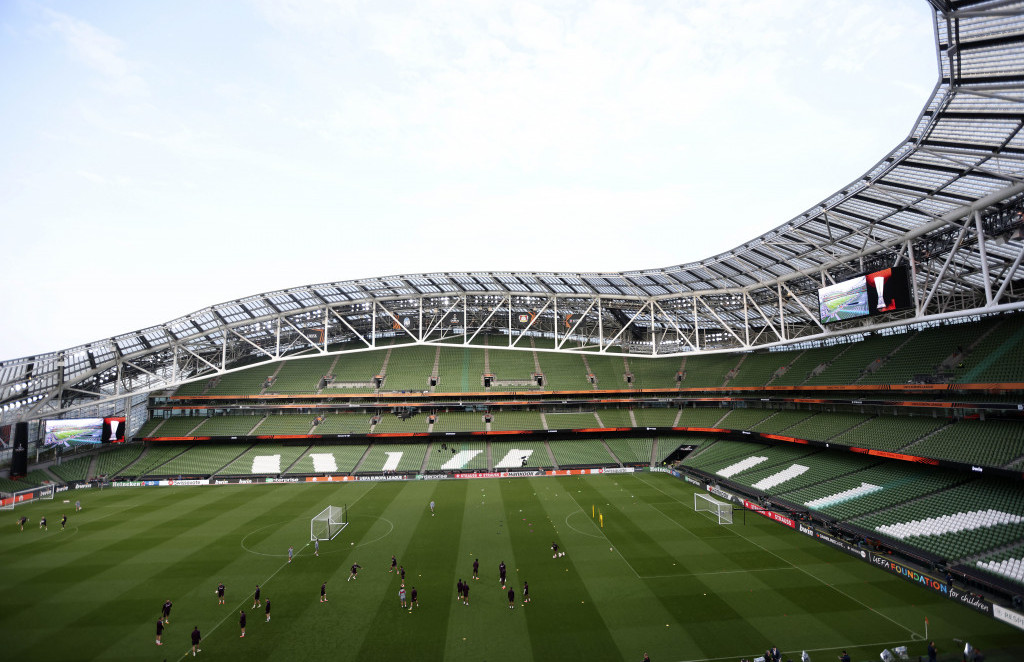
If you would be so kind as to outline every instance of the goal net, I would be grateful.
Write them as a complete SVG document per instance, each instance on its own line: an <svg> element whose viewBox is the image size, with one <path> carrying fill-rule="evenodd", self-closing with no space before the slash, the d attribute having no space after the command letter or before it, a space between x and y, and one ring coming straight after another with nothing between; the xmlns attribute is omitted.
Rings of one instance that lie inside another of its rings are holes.
<svg viewBox="0 0 1024 662"><path fill-rule="evenodd" d="M706 494L700 493L694 493L694 508L696 512L701 512L705 511L714 513L718 520L719 524L733 524L733 511L732 504L719 501Z"/></svg>
<svg viewBox="0 0 1024 662"><path fill-rule="evenodd" d="M46 485L21 491L8 495L0 494L0 510L11 510L17 505L24 503L41 500L51 500L54 498L55 488L53 485Z"/></svg>
<svg viewBox="0 0 1024 662"><path fill-rule="evenodd" d="M311 541L324 540L330 540L337 536L348 524L347 506L329 506L311 519L310 529Z"/></svg>

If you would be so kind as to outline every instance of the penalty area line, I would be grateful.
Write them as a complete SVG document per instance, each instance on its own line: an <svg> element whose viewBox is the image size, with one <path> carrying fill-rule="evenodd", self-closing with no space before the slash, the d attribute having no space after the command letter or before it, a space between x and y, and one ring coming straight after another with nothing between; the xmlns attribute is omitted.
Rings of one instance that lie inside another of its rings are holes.
<svg viewBox="0 0 1024 662"><path fill-rule="evenodd" d="M235 615L234 609L226 615L203 637L207 639L229 618ZM285 560L269 577L258 585L264 587L285 567L290 563ZM312 541L307 541L294 556L296 557L311 545ZM352 502L354 504L371 491L378 484L374 483L369 490L365 492ZM178 658L178 662L186 659L191 651L191 645L182 656ZM244 598L242 602L237 605L243 611L249 598Z"/></svg>
<svg viewBox="0 0 1024 662"><path fill-rule="evenodd" d="M860 605L873 613L906 631L914 638L923 637L920 634L867 604L855 598L848 593L814 575L804 568L793 564L785 558L730 527L729 530L737 536L790 566L835 592ZM641 478L638 479L669 497L674 499L686 508L687 504Z"/></svg>

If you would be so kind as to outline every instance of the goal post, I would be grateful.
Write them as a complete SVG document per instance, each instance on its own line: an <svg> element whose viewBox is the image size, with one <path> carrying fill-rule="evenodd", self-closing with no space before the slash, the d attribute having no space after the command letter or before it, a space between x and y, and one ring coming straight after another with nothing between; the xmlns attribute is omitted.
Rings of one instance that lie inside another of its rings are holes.
<svg viewBox="0 0 1024 662"><path fill-rule="evenodd" d="M718 520L719 524L733 524L733 509L732 504L720 501L700 492L694 492L694 508L696 512L710 512L714 513Z"/></svg>
<svg viewBox="0 0 1024 662"><path fill-rule="evenodd" d="M348 516L347 505L341 506L328 506L318 514L311 519L310 526L310 541L330 540L337 536L348 524Z"/></svg>

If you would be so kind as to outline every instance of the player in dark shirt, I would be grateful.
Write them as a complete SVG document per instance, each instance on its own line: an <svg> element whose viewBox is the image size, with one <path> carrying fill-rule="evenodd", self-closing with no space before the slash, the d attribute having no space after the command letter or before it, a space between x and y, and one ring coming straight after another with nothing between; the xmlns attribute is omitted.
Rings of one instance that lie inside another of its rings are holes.
<svg viewBox="0 0 1024 662"><path fill-rule="evenodd" d="M842 653L838 658L841 662L851 662L851 659L849 655L846 650L843 650Z"/></svg>
<svg viewBox="0 0 1024 662"><path fill-rule="evenodd" d="M254 596L254 602L253 609L260 607L260 596L261 590L259 585L257 584L255 589Z"/></svg>
<svg viewBox="0 0 1024 662"><path fill-rule="evenodd" d="M558 544L554 541L551 546L551 548L553 552L553 558L557 558L558 556Z"/></svg>
<svg viewBox="0 0 1024 662"><path fill-rule="evenodd" d="M411 588L409 605L410 612L414 606L419 606L417 598L418 594L416 589L414 586Z"/></svg>
<svg viewBox="0 0 1024 662"><path fill-rule="evenodd" d="M506 567L503 561L499 564L499 577L503 590L506 586Z"/></svg>
<svg viewBox="0 0 1024 662"><path fill-rule="evenodd" d="M28 518L26 516L22 516L18 521L19 526L21 531L25 530L24 529L25 524L28 522Z"/></svg>
<svg viewBox="0 0 1024 662"><path fill-rule="evenodd" d="M528 584L524 579L523 596L523 605L530 602L529 592L529 588Z"/></svg>
<svg viewBox="0 0 1024 662"><path fill-rule="evenodd" d="M66 514L62 514L61 525L61 530L64 530L66 525L67 519Z"/></svg>
<svg viewBox="0 0 1024 662"><path fill-rule="evenodd" d="M43 528L44 530L48 530L47 523L45 516L40 518L39 528Z"/></svg>
<svg viewBox="0 0 1024 662"><path fill-rule="evenodd" d="M404 566L399 566L399 571L398 571L401 581L401 586L404 587L405 573Z"/></svg>
<svg viewBox="0 0 1024 662"><path fill-rule="evenodd" d="M197 625L191 633L192 649L192 653L194 657L197 653L202 651L198 647L201 640L201 635Z"/></svg>
<svg viewBox="0 0 1024 662"><path fill-rule="evenodd" d="M328 600L326 596L326 582L325 582L321 585L320 594L320 603L327 602Z"/></svg>
<svg viewBox="0 0 1024 662"><path fill-rule="evenodd" d="M473 565L473 573L472 578L479 581L479 560L475 558Z"/></svg>
<svg viewBox="0 0 1024 662"><path fill-rule="evenodd" d="M508 590L508 600L510 609L514 609L514 602L515 596L514 589L510 588Z"/></svg>
<svg viewBox="0 0 1024 662"><path fill-rule="evenodd" d="M164 627L164 623L162 619L158 619L156 626L156 645L162 645L162 640L161 642L162 634Z"/></svg>
<svg viewBox="0 0 1024 662"><path fill-rule="evenodd" d="M265 605L266 622L269 622L271 617L271 603L269 599L265 601Z"/></svg>
<svg viewBox="0 0 1024 662"><path fill-rule="evenodd" d="M350 572L350 576L347 581L353 579L357 579L358 570L362 567L355 562L351 567Z"/></svg>
<svg viewBox="0 0 1024 662"><path fill-rule="evenodd" d="M393 572L397 572L397 560L395 556L393 554L391 561L391 565L388 571L389 573Z"/></svg>
<svg viewBox="0 0 1024 662"><path fill-rule="evenodd" d="M469 604L468 600L468 596L470 588L468 583L463 584L463 605L468 605Z"/></svg>
<svg viewBox="0 0 1024 662"><path fill-rule="evenodd" d="M172 603L169 599L164 602L162 609L163 620L165 624L169 624L169 617L172 607Z"/></svg>
<svg viewBox="0 0 1024 662"><path fill-rule="evenodd" d="M222 583L220 583L217 588L216 592L218 599L218 604L225 604L225 585Z"/></svg>
<svg viewBox="0 0 1024 662"><path fill-rule="evenodd" d="M929 643L927 649L927 653L929 662L936 662L937 656L937 650L934 641Z"/></svg>
<svg viewBox="0 0 1024 662"><path fill-rule="evenodd" d="M457 600L461 601L463 595L464 589L464 585L460 577L457 584Z"/></svg>
<svg viewBox="0 0 1024 662"><path fill-rule="evenodd" d="M241 632L240 637L241 638L245 636L246 618L246 614L243 608L240 612L239 623Z"/></svg>

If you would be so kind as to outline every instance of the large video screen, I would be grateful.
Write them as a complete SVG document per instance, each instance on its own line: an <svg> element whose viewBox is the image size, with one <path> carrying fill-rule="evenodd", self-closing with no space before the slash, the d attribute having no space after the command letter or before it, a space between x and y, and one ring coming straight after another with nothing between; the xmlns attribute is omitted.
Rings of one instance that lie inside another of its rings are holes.
<svg viewBox="0 0 1024 662"><path fill-rule="evenodd" d="M819 315L822 323L828 323L857 318L869 315L869 299L867 281L866 276L861 276L822 288L818 290L819 306Z"/></svg>
<svg viewBox="0 0 1024 662"><path fill-rule="evenodd" d="M126 425L126 419L123 417L106 417L104 421L102 436L102 443L120 443L125 441Z"/></svg>
<svg viewBox="0 0 1024 662"><path fill-rule="evenodd" d="M912 300L909 283L909 273L907 267L899 266L867 274L866 278L868 289L868 303L871 314L876 314L912 308Z"/></svg>
<svg viewBox="0 0 1024 662"><path fill-rule="evenodd" d="M57 419L45 421L44 436L44 444L54 446L58 445L69 446L77 444L102 444L103 436L104 418L81 418L79 419Z"/></svg>

